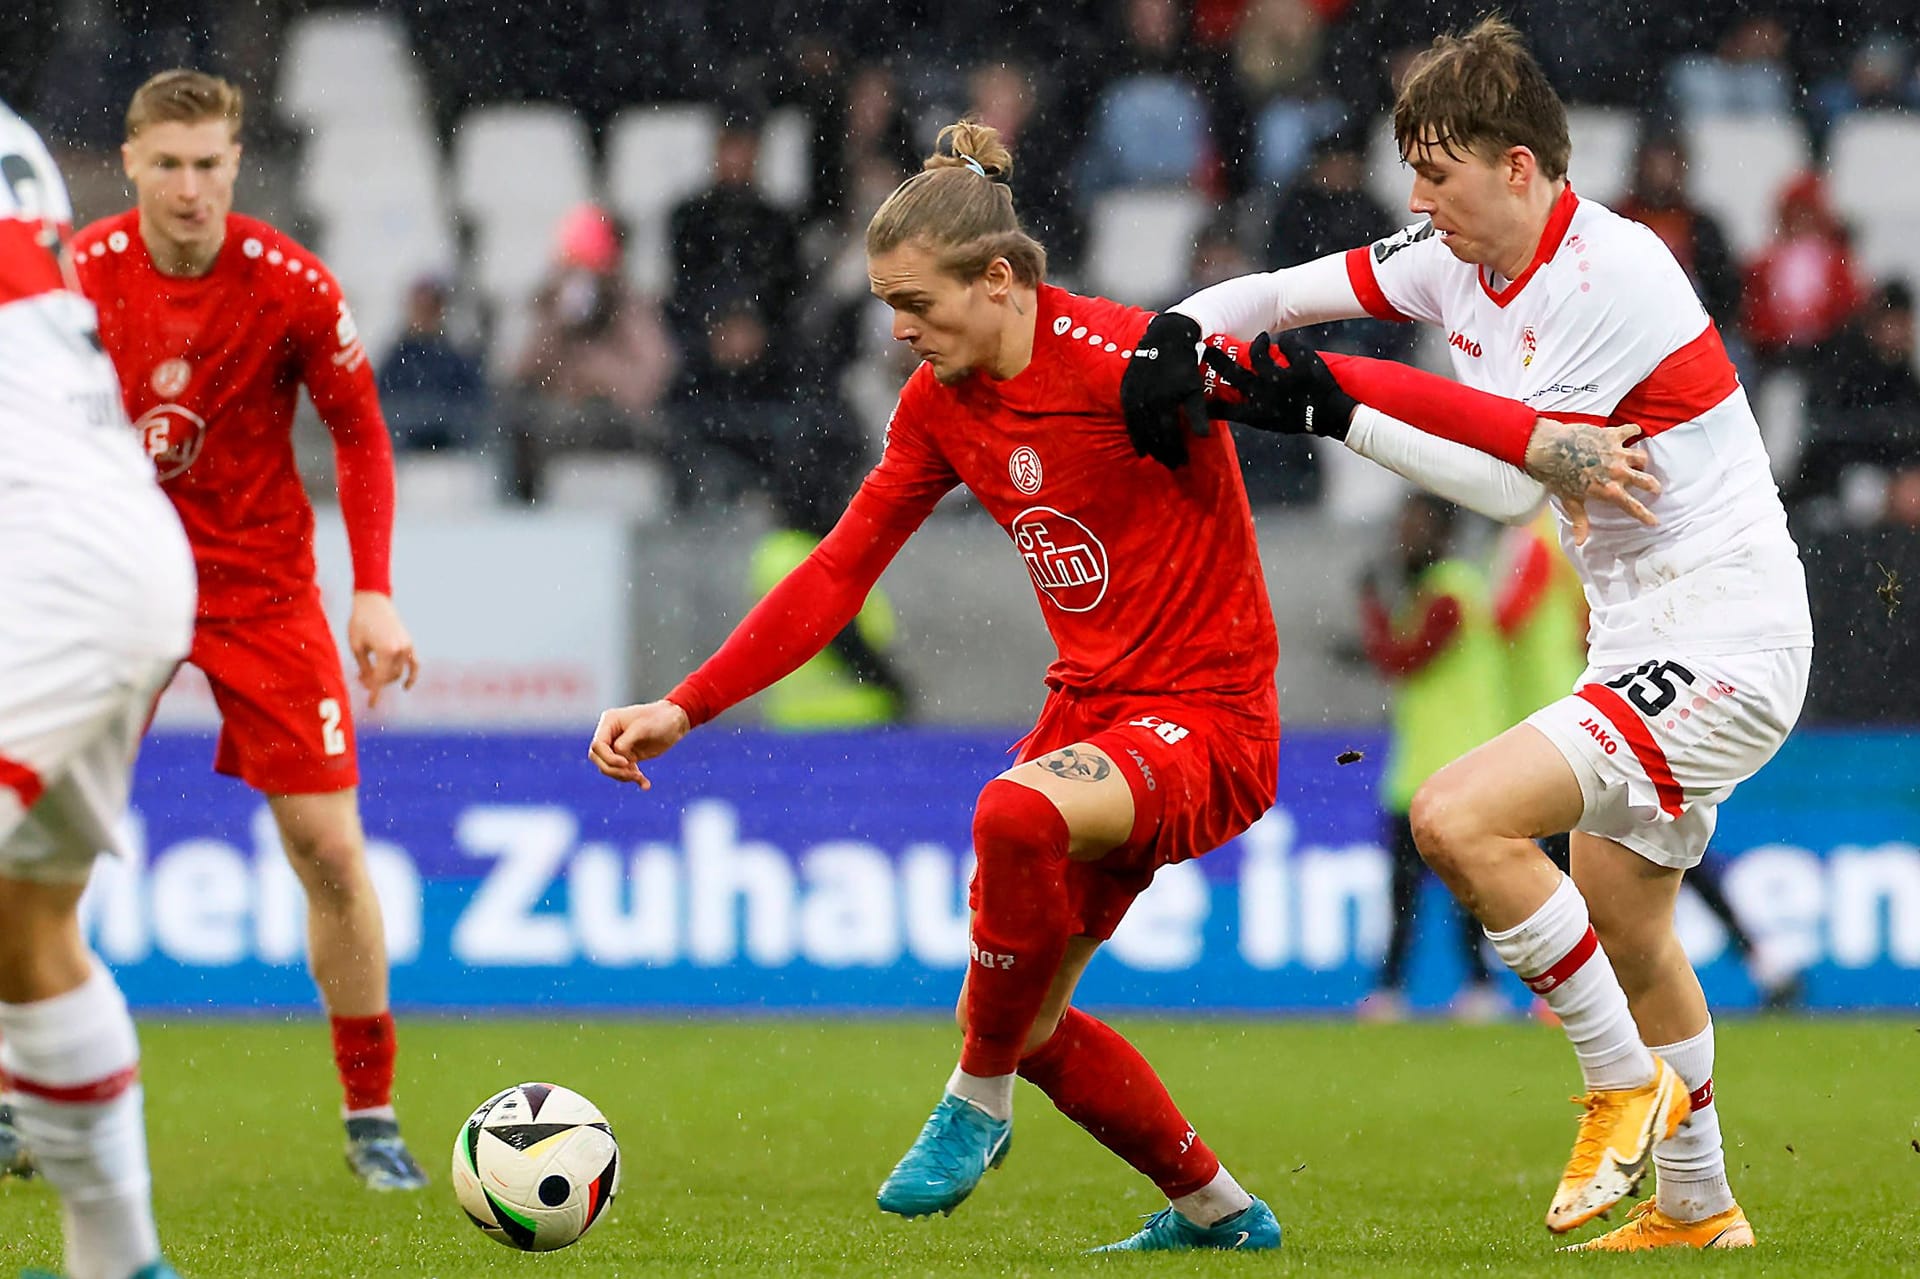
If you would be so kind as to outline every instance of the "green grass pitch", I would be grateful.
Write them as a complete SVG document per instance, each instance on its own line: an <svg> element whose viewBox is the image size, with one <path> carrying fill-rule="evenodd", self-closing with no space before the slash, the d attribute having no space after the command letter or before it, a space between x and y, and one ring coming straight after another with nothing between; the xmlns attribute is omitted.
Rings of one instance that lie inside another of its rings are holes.
<svg viewBox="0 0 1920 1279"><path fill-rule="evenodd" d="M906 1223L878 1213L872 1195L935 1101L957 1047L952 1027L925 1021L609 1021L413 1020L403 1024L399 1099L407 1132L436 1182L424 1195L376 1197L358 1189L343 1169L325 1029L317 1022L180 1021L142 1026L159 1220L170 1255L188 1279L521 1276L873 1276L1207 1274L1350 1276L1663 1274L1883 1276L1920 1273L1920 1029L1915 1019L1728 1021L1720 1026L1718 1086L1736 1187L1760 1237L1754 1254L1559 1257L1539 1220L1574 1131L1575 1070L1562 1037L1542 1027L1364 1026L1339 1023L1123 1020L1204 1135L1247 1186L1274 1205L1287 1235L1280 1255L1082 1258L1083 1249L1123 1236L1161 1203L1148 1185L1022 1086L1012 1156L953 1217ZM623 1194L583 1242L557 1254L525 1256L491 1243L461 1217L446 1182L453 1135L471 1108L500 1087L530 1078L560 1081L594 1099L612 1120L625 1160ZM59 1261L55 1201L42 1185L9 1183L0 1193L0 1276Z"/></svg>

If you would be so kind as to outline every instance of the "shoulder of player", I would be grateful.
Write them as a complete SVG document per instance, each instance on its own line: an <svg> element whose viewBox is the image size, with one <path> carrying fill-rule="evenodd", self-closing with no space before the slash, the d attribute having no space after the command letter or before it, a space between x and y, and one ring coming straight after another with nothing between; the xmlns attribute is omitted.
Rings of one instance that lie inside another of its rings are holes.
<svg viewBox="0 0 1920 1279"><path fill-rule="evenodd" d="M262 220L241 214L229 214L228 241L237 245L239 252L230 258L236 268L262 283L275 284L284 296L324 295L330 298L339 290L331 272L316 254L292 236Z"/></svg>
<svg viewBox="0 0 1920 1279"><path fill-rule="evenodd" d="M1074 294L1056 286L1041 285L1038 324L1035 337L1035 356L1048 347L1064 358L1103 363L1126 359L1155 313L1104 297Z"/></svg>
<svg viewBox="0 0 1920 1279"><path fill-rule="evenodd" d="M138 227L137 210L129 209L121 213L98 219L75 232L71 237L70 246L76 264L83 267L110 254L123 253L132 243Z"/></svg>
<svg viewBox="0 0 1920 1279"><path fill-rule="evenodd" d="M1661 284L1679 284L1691 297L1691 287L1668 247L1651 228L1595 202L1583 200L1562 244L1562 253L1571 253L1571 266L1591 283L1618 284L1628 299L1653 307L1669 305Z"/></svg>

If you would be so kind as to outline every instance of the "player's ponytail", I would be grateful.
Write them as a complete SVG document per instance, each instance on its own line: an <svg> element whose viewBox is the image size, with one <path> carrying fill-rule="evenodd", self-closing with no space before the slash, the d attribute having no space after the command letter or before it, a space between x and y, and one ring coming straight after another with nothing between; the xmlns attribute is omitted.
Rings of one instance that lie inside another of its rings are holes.
<svg viewBox="0 0 1920 1279"><path fill-rule="evenodd" d="M1021 228L1007 181L1013 170L1013 157L995 129L975 120L963 120L941 129L934 153L925 159L922 171L898 186L869 222L866 240L867 255L876 256L908 242L933 252L942 269L964 280L979 277L996 258L1006 258L1018 282L1033 287L1045 278L1046 250Z"/></svg>

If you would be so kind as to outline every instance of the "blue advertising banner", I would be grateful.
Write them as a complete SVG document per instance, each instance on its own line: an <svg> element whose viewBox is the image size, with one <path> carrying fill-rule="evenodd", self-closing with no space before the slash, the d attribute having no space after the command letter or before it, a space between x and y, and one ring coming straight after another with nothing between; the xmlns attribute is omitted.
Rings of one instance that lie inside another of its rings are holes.
<svg viewBox="0 0 1920 1279"><path fill-rule="evenodd" d="M584 735L367 731L361 740L370 863L385 907L397 1007L507 1010L942 1010L953 1002L967 956L966 899L972 802L980 786L1006 766L1014 732L911 730L815 735L702 731L651 767L652 792L604 781L585 760ZM1161 1011L1341 1010L1368 991L1388 936L1388 862L1375 790L1383 743L1376 734L1301 730L1283 742L1280 803L1246 835L1198 861L1163 871L1085 978L1084 996L1093 1006ZM1725 809L1714 853L1730 901L1773 963L1805 967L1812 1007L1920 1007L1920 734L1803 732ZM263 801L244 786L211 773L211 736L161 732L148 740L135 780L132 862L103 861L87 903L91 936L137 1007L239 1010L313 1006L304 960L304 904ZM1716 1005L1752 1006L1756 993L1720 924L1692 896L1682 897L1681 932ZM1443 1005L1460 980L1444 890L1427 885L1408 995L1417 1006Z"/></svg>

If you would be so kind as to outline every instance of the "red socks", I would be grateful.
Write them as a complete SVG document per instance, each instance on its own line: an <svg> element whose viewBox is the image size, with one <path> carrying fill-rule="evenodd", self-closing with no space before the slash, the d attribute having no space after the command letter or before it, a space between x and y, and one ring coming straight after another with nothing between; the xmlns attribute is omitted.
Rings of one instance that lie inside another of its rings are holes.
<svg viewBox="0 0 1920 1279"><path fill-rule="evenodd" d="M1088 1131L1095 1139L1149 1179L1172 1201L1204 1188L1217 1174L1221 1164L1180 1112L1150 1064L1126 1039L1102 1022L1076 1008L1069 1008L1054 1035L1039 1049L1019 1062L1019 1074L1044 1092L1062 1113Z"/></svg>
<svg viewBox="0 0 1920 1279"><path fill-rule="evenodd" d="M390 1107L396 1048L394 1023L390 1012L384 1011L370 1017L331 1017L331 1029L334 1056L345 1094L345 1108L350 1113Z"/></svg>
<svg viewBox="0 0 1920 1279"><path fill-rule="evenodd" d="M972 922L971 963L966 980L966 1033L959 1067L968 1074L987 1077L1015 1074L1029 1033L1063 957L1072 923L1064 885L1070 831L1051 799L1021 784L998 778L983 787L976 809L973 833L976 858L977 908Z"/></svg>

